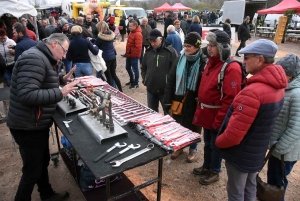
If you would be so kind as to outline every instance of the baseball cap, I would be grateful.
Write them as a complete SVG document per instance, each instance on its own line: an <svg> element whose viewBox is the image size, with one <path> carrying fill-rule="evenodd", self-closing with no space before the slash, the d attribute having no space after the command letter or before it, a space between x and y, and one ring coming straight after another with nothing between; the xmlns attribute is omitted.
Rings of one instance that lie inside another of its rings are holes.
<svg viewBox="0 0 300 201"><path fill-rule="evenodd" d="M262 55L266 57L274 58L276 53L278 49L277 45L272 41L265 39L260 39L255 41L238 52L240 54L255 54Z"/></svg>
<svg viewBox="0 0 300 201"><path fill-rule="evenodd" d="M155 29L151 30L151 31L148 38L146 39L153 40L154 40L158 38L158 37L162 37L162 35L160 31L156 29Z"/></svg>

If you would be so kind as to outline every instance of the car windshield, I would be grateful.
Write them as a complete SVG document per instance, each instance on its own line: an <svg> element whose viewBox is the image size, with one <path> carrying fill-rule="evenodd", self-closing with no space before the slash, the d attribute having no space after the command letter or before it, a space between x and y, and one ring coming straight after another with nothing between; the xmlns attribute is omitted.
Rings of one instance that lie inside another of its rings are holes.
<svg viewBox="0 0 300 201"><path fill-rule="evenodd" d="M134 14L136 14L138 18L142 18L140 17L146 18L147 16L146 12L143 10L125 10L125 11L128 17L130 15L134 16Z"/></svg>

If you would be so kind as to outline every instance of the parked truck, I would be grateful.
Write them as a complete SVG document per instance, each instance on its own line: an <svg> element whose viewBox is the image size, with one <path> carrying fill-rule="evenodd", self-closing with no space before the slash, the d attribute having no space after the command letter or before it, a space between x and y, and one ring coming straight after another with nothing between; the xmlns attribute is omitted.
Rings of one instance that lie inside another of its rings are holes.
<svg viewBox="0 0 300 201"><path fill-rule="evenodd" d="M236 26L237 29L239 25L243 23L244 17L249 16L252 20L254 15L258 10L265 9L267 4L267 0L246 0L248 1L242 0L236 0L234 1L224 1L224 3L221 10L222 10L222 16L218 19L218 23L221 24L228 18L231 20L231 24L232 26Z"/></svg>

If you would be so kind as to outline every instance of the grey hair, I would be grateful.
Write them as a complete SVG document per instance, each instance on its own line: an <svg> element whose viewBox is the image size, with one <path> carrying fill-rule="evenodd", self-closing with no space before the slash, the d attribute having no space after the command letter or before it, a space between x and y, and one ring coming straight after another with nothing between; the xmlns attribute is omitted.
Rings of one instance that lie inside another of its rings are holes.
<svg viewBox="0 0 300 201"><path fill-rule="evenodd" d="M148 23L148 19L146 18L142 18L142 21L147 21Z"/></svg>
<svg viewBox="0 0 300 201"><path fill-rule="evenodd" d="M169 25L167 28L168 33L170 30L170 32L175 31L175 27L173 25Z"/></svg>
<svg viewBox="0 0 300 201"><path fill-rule="evenodd" d="M267 57L263 56L265 61L264 63L267 64L273 64L275 60L273 57Z"/></svg>
<svg viewBox="0 0 300 201"><path fill-rule="evenodd" d="M78 18L77 16L77 23L82 25L84 22L84 18L79 16Z"/></svg>
<svg viewBox="0 0 300 201"><path fill-rule="evenodd" d="M55 20L54 17L49 17L49 24L52 24L50 25L54 24Z"/></svg>
<svg viewBox="0 0 300 201"><path fill-rule="evenodd" d="M68 38L65 34L59 33L55 33L51 34L48 38L44 38L47 40L43 40L48 44L50 44L54 41L59 41L57 42L62 43L66 41L69 43L69 39Z"/></svg>

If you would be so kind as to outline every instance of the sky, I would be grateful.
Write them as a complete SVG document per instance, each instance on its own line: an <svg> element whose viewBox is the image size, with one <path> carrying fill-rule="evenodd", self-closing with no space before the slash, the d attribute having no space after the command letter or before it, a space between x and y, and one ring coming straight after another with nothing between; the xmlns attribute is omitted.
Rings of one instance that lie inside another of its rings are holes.
<svg viewBox="0 0 300 201"><path fill-rule="evenodd" d="M61 0L45 0L47 4L55 4L60 3L63 1ZM28 0L18 0L21 2L28 3Z"/></svg>

